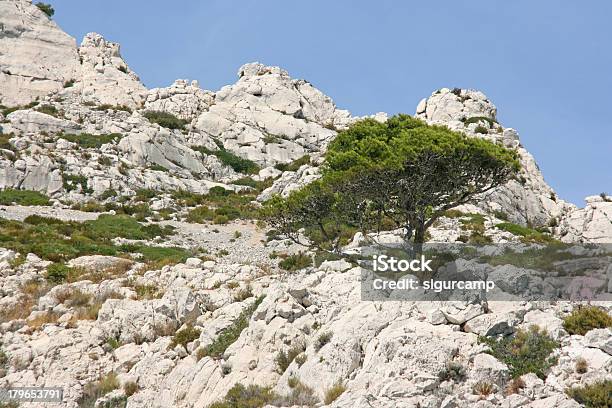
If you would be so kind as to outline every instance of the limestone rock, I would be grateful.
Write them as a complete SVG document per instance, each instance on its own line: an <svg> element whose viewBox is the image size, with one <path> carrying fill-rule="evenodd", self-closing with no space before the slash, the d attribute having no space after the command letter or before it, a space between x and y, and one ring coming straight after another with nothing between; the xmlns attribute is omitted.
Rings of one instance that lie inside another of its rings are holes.
<svg viewBox="0 0 612 408"><path fill-rule="evenodd" d="M214 93L201 89L197 81L193 81L189 84L187 80L176 80L170 87L164 88L154 88L149 91L144 105L145 109L168 112L180 118L188 120L194 119L202 112L208 109L214 102Z"/></svg>
<svg viewBox="0 0 612 408"><path fill-rule="evenodd" d="M5 0L0 3L0 85L0 103L6 106L23 105L63 88L65 83L78 77L80 67L75 40L59 28L57 24L28 0Z"/></svg>
<svg viewBox="0 0 612 408"><path fill-rule="evenodd" d="M82 102L92 102L97 104L123 105L133 108L141 106L148 92L135 73L131 71L121 56L119 44L107 41L100 35L96 33L89 33L84 38L79 49L79 54L82 60L82 67L80 83L75 86L81 89Z"/></svg>

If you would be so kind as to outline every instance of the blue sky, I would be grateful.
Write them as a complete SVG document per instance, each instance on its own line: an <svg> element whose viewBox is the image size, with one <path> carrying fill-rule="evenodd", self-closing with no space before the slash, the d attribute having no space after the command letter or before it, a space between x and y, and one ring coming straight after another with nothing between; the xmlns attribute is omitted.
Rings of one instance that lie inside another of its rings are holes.
<svg viewBox="0 0 612 408"><path fill-rule="evenodd" d="M243 63L254 61L283 67L295 78L304 78L333 98L337 105L359 115L383 111L413 113L419 100L441 87L475 88L482 91L497 105L500 124L518 129L523 143L536 158L547 180L563 199L582 205L584 196L606 191L612 194L612 135L610 131L612 83L612 24L612 2L602 0L585 3L563 0L517 1L495 2L484 0L461 1L313 0L298 3L280 0L126 1L113 0L78 2L66 0L49 0L56 10L54 18L63 29L80 41L85 33L93 31L122 44L122 55L149 88L169 85L177 78L198 79L203 88L214 90L236 81L236 72Z"/></svg>

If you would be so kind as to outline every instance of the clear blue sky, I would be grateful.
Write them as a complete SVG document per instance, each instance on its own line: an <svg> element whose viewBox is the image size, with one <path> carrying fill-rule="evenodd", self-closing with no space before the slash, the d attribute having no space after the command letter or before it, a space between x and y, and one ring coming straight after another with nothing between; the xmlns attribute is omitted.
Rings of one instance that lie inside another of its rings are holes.
<svg viewBox="0 0 612 408"><path fill-rule="evenodd" d="M55 20L80 43L84 34L93 30L122 45L122 55L149 88L169 85L177 78L198 79L203 88L214 90L236 81L236 72L243 63L254 61L283 67L295 78L304 78L333 98L337 105L359 115L381 111L413 113L418 101L440 87L476 88L483 91L498 107L498 118L503 125L517 129L524 144L535 157L549 182L561 197L582 206L584 196L612 190L612 135L610 130L612 85L612 2L604 0L585 3L565 0L515 1L474 0L470 1L311 0L299 3L285 0L128 1L124 0L87 1L49 0L56 10Z"/></svg>

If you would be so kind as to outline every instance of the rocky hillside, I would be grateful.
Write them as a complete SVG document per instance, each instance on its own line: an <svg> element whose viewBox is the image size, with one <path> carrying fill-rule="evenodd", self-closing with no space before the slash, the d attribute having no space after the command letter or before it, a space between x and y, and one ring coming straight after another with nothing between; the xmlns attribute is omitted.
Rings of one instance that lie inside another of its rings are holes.
<svg viewBox="0 0 612 408"><path fill-rule="evenodd" d="M319 177L319 167L328 142L357 119L305 80L292 79L283 69L250 62L239 68L237 82L215 91L201 89L197 81L178 80L166 88L147 89L121 56L119 45L90 32L79 45L29 0L0 0L0 259L0 386L58 386L64 388L64 404L44 404L49 407L208 407L219 408L312 406L353 407L585 407L585 395L609 393L612 382L612 300L607 292L598 295L596 309L580 308L578 303L522 301L492 302L477 300L448 302L364 301L361 290L362 268L353 262L326 258L280 238L255 219L257 207L275 194L285 195ZM565 202L548 186L534 159L521 144L517 131L498 123L496 106L480 91L442 88L417 104L415 117L518 150L522 166L520 177L473 203L448 214L430 230L431 242L536 245L552 243L606 244L612 242L612 198L604 194L587 198L585 209ZM606 285L612 291L611 253L603 247L569 247L568 252L553 260L541 245L536 252L560 277L573 267L594 271L590 278L571 282L575 291ZM519 256L486 267L505 276L510 284L524 283L530 269ZM364 244L359 233L344 250L358 254ZM371 117L382 122L388 117L381 112ZM386 232L385 239L393 241L395 232ZM508 349L525 351L516 358Z"/></svg>

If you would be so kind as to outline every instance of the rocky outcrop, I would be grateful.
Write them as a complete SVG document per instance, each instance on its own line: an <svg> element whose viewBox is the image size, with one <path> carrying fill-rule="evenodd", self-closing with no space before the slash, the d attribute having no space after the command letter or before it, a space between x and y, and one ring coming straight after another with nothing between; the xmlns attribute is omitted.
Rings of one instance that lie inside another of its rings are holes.
<svg viewBox="0 0 612 408"><path fill-rule="evenodd" d="M76 86L81 92L82 101L101 105L105 104L112 105L123 105L131 108L140 107L146 98L147 91L135 73L131 71L121 56L119 44L105 40L102 36L96 33L89 33L84 38L79 49L79 55L82 61L80 81Z"/></svg>
<svg viewBox="0 0 612 408"><path fill-rule="evenodd" d="M599 196L590 196L585 199L586 203L585 208L575 209L564 215L559 224L558 232L563 242L575 242L612 243L612 198L603 194Z"/></svg>
<svg viewBox="0 0 612 408"><path fill-rule="evenodd" d="M78 77L80 69L75 40L59 28L51 19L28 0L2 0L0 6L0 104L7 106L23 105L43 97L53 91L61 90L66 83Z"/></svg>
<svg viewBox="0 0 612 408"><path fill-rule="evenodd" d="M558 198L553 190L545 181L532 155L521 145L518 134L514 129L504 127L497 122L497 109L481 91L443 88L435 92L428 98L421 100L416 109L416 116L432 124L444 125L473 137L481 137L516 149L519 154L522 167L519 177L494 191L479 201L478 205L487 211L502 211L512 221L524 225L545 226L576 207Z"/></svg>
<svg viewBox="0 0 612 408"><path fill-rule="evenodd" d="M287 72L277 67L267 67L255 62L241 67L238 74L239 79L236 84L224 87L215 94L215 103L197 119L195 127L202 132L220 141L226 149L265 166L280 163L288 163L309 153L321 151L336 134L335 129L344 127L350 119L348 111L338 110L330 99L304 80L295 80L290 78Z"/></svg>
<svg viewBox="0 0 612 408"><path fill-rule="evenodd" d="M164 88L154 88L149 91L144 105L145 109L150 110L161 111L170 113L182 119L190 121L209 108L214 102L214 93L200 88L198 81L193 81L189 84L187 80L176 80L170 87Z"/></svg>

